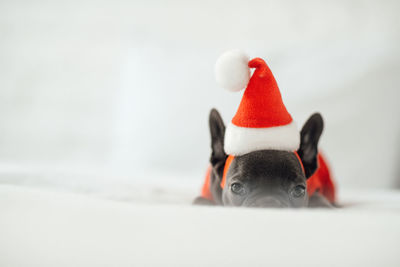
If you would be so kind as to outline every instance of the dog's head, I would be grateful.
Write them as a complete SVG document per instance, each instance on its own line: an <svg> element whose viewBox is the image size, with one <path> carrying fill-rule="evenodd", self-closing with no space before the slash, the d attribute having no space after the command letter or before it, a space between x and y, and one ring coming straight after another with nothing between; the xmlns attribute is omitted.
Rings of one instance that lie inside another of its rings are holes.
<svg viewBox="0 0 400 267"><path fill-rule="evenodd" d="M225 177L225 184L222 190L222 204L230 206L275 207L303 207L308 205L308 197L306 189L306 180L317 170L318 142L323 129L323 121L320 113L315 113L310 117L301 130L301 142L300 147L297 152L298 156L294 152L273 150L261 150L235 157L231 163ZM214 108L210 114L209 120L212 143L212 154L210 159L214 173L221 182L227 157L224 149L225 126L219 113Z"/></svg>

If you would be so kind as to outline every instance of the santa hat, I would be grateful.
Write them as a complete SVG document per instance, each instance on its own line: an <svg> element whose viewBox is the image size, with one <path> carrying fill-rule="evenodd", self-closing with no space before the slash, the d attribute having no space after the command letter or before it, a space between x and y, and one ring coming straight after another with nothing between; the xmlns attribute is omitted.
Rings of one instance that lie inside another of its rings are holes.
<svg viewBox="0 0 400 267"><path fill-rule="evenodd" d="M267 149L272 150L276 150L293 151L299 149L300 139L300 134L295 123L283 103L279 89L275 79L271 71L263 59L259 58L255 58L251 60L242 52L238 50L233 50L225 53L217 60L215 68L216 79L220 86L230 91L239 91L246 87L239 107L236 114L226 129L224 147L227 154L238 156L254 151ZM254 73L250 76L250 68L255 68Z"/></svg>

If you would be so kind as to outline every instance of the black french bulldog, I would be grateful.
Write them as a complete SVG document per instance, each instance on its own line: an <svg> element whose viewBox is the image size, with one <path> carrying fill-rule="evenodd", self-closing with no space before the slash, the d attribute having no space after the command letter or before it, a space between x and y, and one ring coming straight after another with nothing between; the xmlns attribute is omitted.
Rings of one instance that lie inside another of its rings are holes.
<svg viewBox="0 0 400 267"><path fill-rule="evenodd" d="M211 168L208 185L212 200L203 196L197 197L193 204L256 207L334 207L332 203L317 191L310 197L307 192L307 179L311 177L318 168L318 142L323 130L323 119L319 113L312 114L301 130L301 143L296 156L294 152L273 150L262 150L235 157L231 163L226 175L226 184L222 189L221 185L225 164L228 157L224 150L225 126L221 117L217 110L212 109L209 116L209 124L210 128L212 153L210 158ZM299 162L299 157L302 163Z"/></svg>

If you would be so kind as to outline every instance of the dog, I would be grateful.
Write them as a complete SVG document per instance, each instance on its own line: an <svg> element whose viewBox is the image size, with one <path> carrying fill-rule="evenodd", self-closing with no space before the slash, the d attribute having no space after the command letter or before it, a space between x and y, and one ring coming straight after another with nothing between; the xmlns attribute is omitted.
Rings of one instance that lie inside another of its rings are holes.
<svg viewBox="0 0 400 267"><path fill-rule="evenodd" d="M324 157L318 151L318 143L324 127L322 116L318 113L313 114L306 122L300 131L300 147L294 152L269 149L255 151L239 156L230 156L224 152L225 125L217 109L212 109L209 116L209 125L211 137L211 150L210 165L207 171L201 195L194 200L194 204L205 205L215 205L249 207L295 208L306 207L335 207L335 187Z"/></svg>

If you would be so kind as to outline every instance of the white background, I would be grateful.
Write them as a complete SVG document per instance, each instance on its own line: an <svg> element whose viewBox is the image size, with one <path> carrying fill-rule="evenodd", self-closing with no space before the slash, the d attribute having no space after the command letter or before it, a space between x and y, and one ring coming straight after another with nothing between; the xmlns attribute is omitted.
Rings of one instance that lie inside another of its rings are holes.
<svg viewBox="0 0 400 267"><path fill-rule="evenodd" d="M400 60L400 5L398 1L176 1L114 1L72 0L68 1L0 0L0 266L322 266L399 266L400 214L400 183L400 108L399 104ZM315 111L322 112L326 126L321 145L331 164L339 189L339 203L345 208L328 210L254 209L190 206L191 200L198 194L210 153L207 117L211 107L217 107L227 122L233 117L242 94L226 92L215 84L213 69L218 55L231 48L242 48L252 57L265 57L277 80L288 109L300 126Z"/></svg>
<svg viewBox="0 0 400 267"><path fill-rule="evenodd" d="M214 64L219 55L227 49L238 48L245 50L251 57L263 57L270 66L277 80L288 109L300 126L314 111L320 111L325 119L326 126L321 145L331 164L339 187L389 188L400 185L400 143L399 94L400 70L400 20L398 13L400 6L397 1L152 1L35 1L3 0L0 4L0 181L8 183L41 183L81 186L88 190L100 183L117 184L154 178L155 183L162 183L163 177L175 177L178 184L190 180L200 184L210 154L207 118L210 108L217 107L227 122L232 118L240 101L241 93L232 94L215 85L213 72Z"/></svg>

